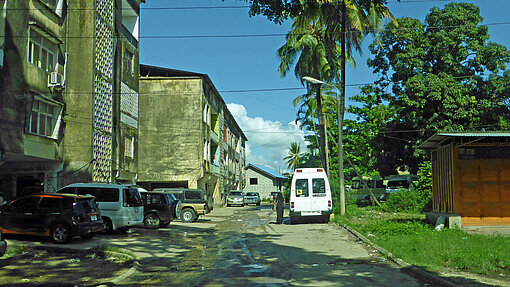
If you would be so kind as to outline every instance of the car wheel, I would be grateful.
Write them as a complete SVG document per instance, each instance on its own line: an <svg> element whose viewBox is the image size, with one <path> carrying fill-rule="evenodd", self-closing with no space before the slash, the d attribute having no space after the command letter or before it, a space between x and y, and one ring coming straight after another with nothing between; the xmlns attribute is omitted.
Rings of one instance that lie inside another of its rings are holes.
<svg viewBox="0 0 510 287"><path fill-rule="evenodd" d="M64 244L62 243L67 243L71 238L71 231L69 227L67 225L63 224L57 224L52 228L51 233L51 238L55 243Z"/></svg>
<svg viewBox="0 0 510 287"><path fill-rule="evenodd" d="M230 207L230 204L227 204L227 207Z"/></svg>
<svg viewBox="0 0 510 287"><path fill-rule="evenodd" d="M255 205L260 206L260 202L259 202Z"/></svg>
<svg viewBox="0 0 510 287"><path fill-rule="evenodd" d="M87 234L79 236L83 239L91 239L95 237L96 233L89 233Z"/></svg>
<svg viewBox="0 0 510 287"><path fill-rule="evenodd" d="M195 219L196 215L194 210L189 208L186 208L186 209L182 211L181 216L181 220L185 222L193 222Z"/></svg>
<svg viewBox="0 0 510 287"><path fill-rule="evenodd" d="M144 224L145 228L151 229L155 229L159 227L160 225L160 221L159 217L155 214L152 213L150 214L145 215L144 220Z"/></svg>
<svg viewBox="0 0 510 287"><path fill-rule="evenodd" d="M111 220L108 218L104 217L103 220L103 233L108 234L108 233L112 233L113 229L113 225Z"/></svg>

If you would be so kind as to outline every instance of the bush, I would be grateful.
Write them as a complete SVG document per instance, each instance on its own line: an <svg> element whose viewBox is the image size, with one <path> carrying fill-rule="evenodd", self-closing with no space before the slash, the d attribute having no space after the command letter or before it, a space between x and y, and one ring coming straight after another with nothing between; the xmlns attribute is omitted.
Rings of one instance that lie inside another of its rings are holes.
<svg viewBox="0 0 510 287"><path fill-rule="evenodd" d="M397 193L392 194L388 197L387 202L382 205L384 211L393 212L424 212L432 210L432 175L431 162L427 161L419 165L419 172L418 170L419 179L416 187L410 191L405 191L403 190Z"/></svg>

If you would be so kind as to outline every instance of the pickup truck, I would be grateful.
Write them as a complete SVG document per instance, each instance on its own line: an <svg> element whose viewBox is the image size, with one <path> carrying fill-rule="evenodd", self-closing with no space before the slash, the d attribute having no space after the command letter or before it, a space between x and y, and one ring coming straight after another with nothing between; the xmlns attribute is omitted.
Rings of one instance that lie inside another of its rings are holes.
<svg viewBox="0 0 510 287"><path fill-rule="evenodd" d="M168 188L157 188L153 191L162 191L172 193L177 199L181 201L182 207L180 217L183 222L194 222L200 217L198 216L204 215L212 211L213 207L212 200L208 200L206 192L200 189L190 189Z"/></svg>

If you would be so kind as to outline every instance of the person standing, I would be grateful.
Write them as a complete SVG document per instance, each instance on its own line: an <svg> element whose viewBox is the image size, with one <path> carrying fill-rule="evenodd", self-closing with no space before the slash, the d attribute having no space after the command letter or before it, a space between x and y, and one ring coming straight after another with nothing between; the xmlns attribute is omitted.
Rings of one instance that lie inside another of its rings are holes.
<svg viewBox="0 0 510 287"><path fill-rule="evenodd" d="M277 218L276 223L278 224L282 224L283 219L284 207L285 206L283 197L281 192L278 192L276 198L273 209L274 210L277 212Z"/></svg>

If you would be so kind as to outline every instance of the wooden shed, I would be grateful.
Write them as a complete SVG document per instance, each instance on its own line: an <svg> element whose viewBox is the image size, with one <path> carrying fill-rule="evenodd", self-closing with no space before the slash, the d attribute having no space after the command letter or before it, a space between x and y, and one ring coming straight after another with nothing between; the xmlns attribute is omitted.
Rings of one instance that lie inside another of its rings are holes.
<svg viewBox="0 0 510 287"><path fill-rule="evenodd" d="M433 218L442 215L449 219L449 225L476 226L491 226L510 225L510 132L450 132L448 133L438 133L428 139L418 147L422 149L430 150L432 162L433 186L433 212L427 218Z"/></svg>

